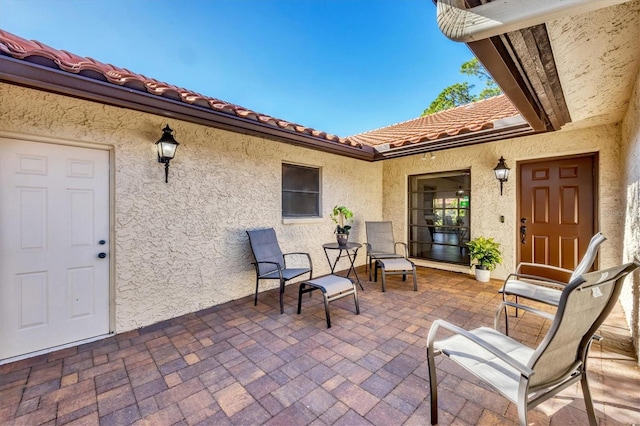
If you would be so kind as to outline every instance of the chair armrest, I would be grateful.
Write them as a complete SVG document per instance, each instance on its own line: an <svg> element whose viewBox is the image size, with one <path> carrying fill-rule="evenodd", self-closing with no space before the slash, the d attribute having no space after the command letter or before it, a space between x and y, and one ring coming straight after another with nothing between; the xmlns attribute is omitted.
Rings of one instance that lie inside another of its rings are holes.
<svg viewBox="0 0 640 426"><path fill-rule="evenodd" d="M280 276L281 279L282 277L282 269L279 263L278 262L266 261L255 261L257 262L252 262L253 265L255 265L257 275L260 276L259 273L259 267L258 269L259 264L272 264L276 266Z"/></svg>
<svg viewBox="0 0 640 426"><path fill-rule="evenodd" d="M442 327L460 335L468 339L495 355L508 364L520 372L522 376L529 378L534 375L534 371L520 362L494 346L474 335L468 331L446 321L438 319L434 321L429 332L427 345L430 353L434 353L434 343L436 334L439 327Z"/></svg>
<svg viewBox="0 0 640 426"><path fill-rule="evenodd" d="M551 265L534 263L530 262L523 262L519 263L516 269L516 273L520 273L519 272L522 266L526 266L544 269L547 269L555 271L562 272L566 273L570 275L574 272L574 271L563 268Z"/></svg>
<svg viewBox="0 0 640 426"><path fill-rule="evenodd" d="M365 243L366 253L368 257L370 255L368 254L372 251L371 244L367 243Z"/></svg>
<svg viewBox="0 0 640 426"><path fill-rule="evenodd" d="M290 252L292 253L287 253L283 254L283 259L285 263L285 269L286 267L286 257L292 255L305 255L307 258L309 264L309 268L312 270L313 269L312 265L312 261L310 256L308 253L302 252Z"/></svg>
<svg viewBox="0 0 640 426"><path fill-rule="evenodd" d="M554 320L554 315L548 313L531 307L526 305L521 304L508 301L503 301L499 306L496 312L494 320L494 329L499 331L500 320L501 314L505 311L505 307L509 306L527 311L550 320Z"/></svg>
<svg viewBox="0 0 640 426"><path fill-rule="evenodd" d="M520 278L523 282L534 284L534 285L538 284L562 288L566 287L567 283L549 278L526 274L516 273L512 273L507 276L504 282L504 286L512 278Z"/></svg>
<svg viewBox="0 0 640 426"><path fill-rule="evenodd" d="M408 256L408 248L406 243L402 242L395 242L394 246L394 250L396 253L397 255L397 247L398 245L402 245L404 248L404 257L407 258Z"/></svg>

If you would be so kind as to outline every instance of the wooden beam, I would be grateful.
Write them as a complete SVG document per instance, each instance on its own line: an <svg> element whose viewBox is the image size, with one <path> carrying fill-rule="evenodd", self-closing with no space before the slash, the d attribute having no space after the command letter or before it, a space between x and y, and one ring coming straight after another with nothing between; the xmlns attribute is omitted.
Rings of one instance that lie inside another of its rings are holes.
<svg viewBox="0 0 640 426"><path fill-rule="evenodd" d="M508 97L531 127L537 132L547 131L551 128L542 109L537 103L533 89L523 77L517 63L513 61L510 53L500 37L496 37L487 39L467 43L468 46L485 68L491 75L501 89Z"/></svg>

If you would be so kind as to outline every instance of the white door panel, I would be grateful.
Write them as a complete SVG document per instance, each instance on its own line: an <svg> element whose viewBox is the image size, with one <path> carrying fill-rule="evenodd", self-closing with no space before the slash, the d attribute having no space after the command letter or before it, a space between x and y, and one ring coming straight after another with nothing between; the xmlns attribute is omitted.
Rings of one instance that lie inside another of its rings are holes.
<svg viewBox="0 0 640 426"><path fill-rule="evenodd" d="M109 155L106 151L0 138L0 360L109 333ZM108 255L103 260L97 256L101 251Z"/></svg>

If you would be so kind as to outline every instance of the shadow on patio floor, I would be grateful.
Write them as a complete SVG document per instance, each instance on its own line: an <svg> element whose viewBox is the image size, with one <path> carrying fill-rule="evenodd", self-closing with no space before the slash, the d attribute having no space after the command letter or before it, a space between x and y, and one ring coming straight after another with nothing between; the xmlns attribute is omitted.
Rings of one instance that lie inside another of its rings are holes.
<svg viewBox="0 0 640 426"><path fill-rule="evenodd" d="M494 312L500 300L498 280L483 285L468 275L418 268L419 290L413 293L410 281L402 282L400 276L388 277L386 294L381 292L379 283L362 281L366 291L359 291L361 315L355 315L352 297L331 303L332 329L327 329L320 294L304 300L302 314L296 316L297 284L287 287L285 314L279 315L277 289L260 294L258 306L253 307L252 296L103 340L0 366L0 424L142 424L157 425L190 424L231 425L363 425L429 425L428 377L425 346L426 335L433 320L443 318L462 327L492 326ZM602 424L640 424L640 371L624 345L614 345L612 352L595 343L591 348L589 373L596 411ZM516 408L445 357L439 364L440 424L511 424L517 421ZM581 390L577 384L530 412L530 420L538 424L582 424L587 422ZM528 313L513 321L513 336L531 345L538 343L549 324ZM620 335L623 342L629 339L620 331L622 316L614 312L607 322L609 336Z"/></svg>

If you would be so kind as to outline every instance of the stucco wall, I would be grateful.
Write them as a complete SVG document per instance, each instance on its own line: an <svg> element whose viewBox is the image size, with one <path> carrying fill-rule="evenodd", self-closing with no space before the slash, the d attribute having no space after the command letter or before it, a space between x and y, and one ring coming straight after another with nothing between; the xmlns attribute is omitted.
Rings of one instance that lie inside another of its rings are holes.
<svg viewBox="0 0 640 426"><path fill-rule="evenodd" d="M619 263L622 232L621 196L619 189L620 178L618 128L612 125L579 130L558 132L518 138L504 141L436 152L436 158L423 160L421 155L383 161L384 190L383 217L394 220L395 232L399 235L407 235L406 210L407 182L409 175L464 169L471 169L471 238L478 236L492 236L502 245L504 262L491 275L495 278L503 278L515 269L516 262L517 221L516 190L517 181L516 162L524 160L594 152L599 152L600 230L609 238L600 250L600 261L603 268ZM504 195L500 196L499 185L492 171L501 155L505 157L506 162L511 169L510 177L504 188ZM502 224L499 219L502 214L506 221Z"/></svg>
<svg viewBox="0 0 640 426"><path fill-rule="evenodd" d="M622 155L624 168L624 174L621 187L621 193L626 196L624 200L625 206L623 252L623 259L628 262L635 258L640 260L640 74L638 72L634 89L630 98L630 103L621 126ZM631 277L627 279L620 299L631 330L636 352L640 352L640 271L636 271Z"/></svg>
<svg viewBox="0 0 640 426"><path fill-rule="evenodd" d="M366 162L220 130L5 84L0 84L1 130L113 146L115 151L115 202L114 206L115 238L115 332L121 332L252 294L255 286L255 273L250 264L252 258L245 230L260 227L274 227L284 252L309 251L314 264L314 275L327 274L329 270L321 243L335 241L333 224L328 216L334 204L344 204L354 211L356 217L349 241L365 241L364 220L380 220L382 208L382 164ZM305 223L283 224L281 216L281 165L283 161L320 167L322 176L322 218ZM162 127L167 123L175 130L174 135L180 145L170 168L169 183L165 185L163 166L157 162L154 143L160 137ZM277 286L274 281L261 284L261 289ZM364 248L358 259L359 264L364 263Z"/></svg>

